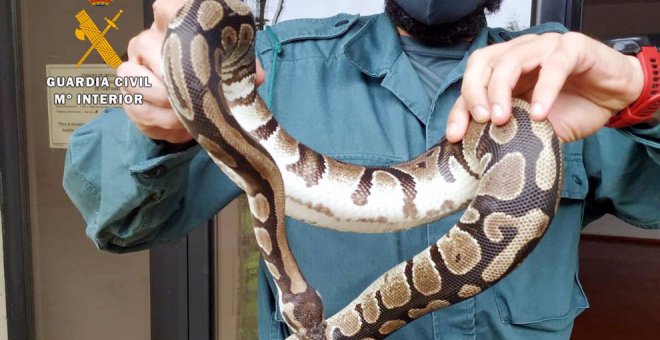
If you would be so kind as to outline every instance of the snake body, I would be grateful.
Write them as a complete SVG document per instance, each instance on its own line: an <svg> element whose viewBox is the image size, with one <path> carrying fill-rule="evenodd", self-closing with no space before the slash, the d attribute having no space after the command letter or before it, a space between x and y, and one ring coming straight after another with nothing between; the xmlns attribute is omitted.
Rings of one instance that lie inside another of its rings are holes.
<svg viewBox="0 0 660 340"><path fill-rule="evenodd" d="M500 127L472 122L462 143L453 144L443 140L413 160L390 166L366 167L348 164L318 153L298 142L279 125L255 90L254 22L248 7L238 0L195 0L187 3L171 23L163 48L163 71L171 103L184 125L224 173L246 192L254 223L255 235L266 265L279 289L278 303L284 319L293 332L292 339L346 339L383 338L421 316L478 294L511 272L531 252L549 225L558 206L562 181L561 145L548 122L534 122L529 119L528 104L520 100L513 100L513 114L509 123ZM337 230L374 233L405 229L431 221L463 208L465 212L458 223L446 235L414 257L388 270L345 308L325 320L321 297L304 278L288 246L284 220L285 214L309 223Z"/></svg>

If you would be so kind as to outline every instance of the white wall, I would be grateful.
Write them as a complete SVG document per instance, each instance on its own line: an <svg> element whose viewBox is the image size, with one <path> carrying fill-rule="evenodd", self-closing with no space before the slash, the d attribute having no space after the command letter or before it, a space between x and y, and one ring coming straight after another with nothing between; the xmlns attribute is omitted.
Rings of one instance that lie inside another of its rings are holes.
<svg viewBox="0 0 660 340"><path fill-rule="evenodd" d="M308 18L327 17L341 12L354 14L367 15L379 13L383 11L384 5L384 0L378 0L356 1L350 0L316 1L311 6L308 0L284 0L283 4L284 8L279 19L281 21L299 18ZM503 0L501 11L494 15L488 17L489 26L500 27L505 27L512 21L516 21L521 29L529 26L531 15L531 0ZM271 0L267 5L267 18L272 18L277 7L278 0Z"/></svg>

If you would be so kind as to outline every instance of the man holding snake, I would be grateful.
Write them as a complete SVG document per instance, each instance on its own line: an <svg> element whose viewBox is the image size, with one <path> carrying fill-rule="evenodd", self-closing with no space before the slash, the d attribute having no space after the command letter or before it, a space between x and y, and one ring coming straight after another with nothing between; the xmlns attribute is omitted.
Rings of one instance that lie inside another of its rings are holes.
<svg viewBox="0 0 660 340"><path fill-rule="evenodd" d="M577 244L582 226L609 212L637 226L660 229L657 175L660 165L660 129L653 121L620 129L603 128L610 118L641 97L645 74L639 62L579 33L564 33L564 27L548 23L519 33L485 27L484 11L496 11L502 0L443 1L387 0L385 14L365 17L339 15L331 18L285 22L257 35L256 54L262 66L257 75L261 96L266 99L279 122L301 141L323 153L355 164L382 165L410 159L434 144L444 135L453 142L462 139L470 119L503 124L510 116L512 95L531 101L533 119L548 119L564 143L564 185L560 208L546 236L522 266L491 289L465 301L420 318L391 336L396 339L531 338L564 339L570 336L574 318L588 305L577 279ZM153 87L145 89L121 89L143 93L146 103L108 112L73 135L67 156L64 185L88 223L87 235L102 249L115 252L136 251L179 237L209 218L241 192L196 145L172 112L162 80L160 49L168 23L185 0L158 0L154 5L154 24L128 43L129 60L118 69L118 75L149 76ZM289 241L303 272L325 299L326 316L336 313L381 273L436 241L458 220L459 213L405 232L379 235L348 234L319 229L288 218ZM281 339L289 334L275 303L275 288L266 270L262 268L259 291L259 334L262 339Z"/></svg>

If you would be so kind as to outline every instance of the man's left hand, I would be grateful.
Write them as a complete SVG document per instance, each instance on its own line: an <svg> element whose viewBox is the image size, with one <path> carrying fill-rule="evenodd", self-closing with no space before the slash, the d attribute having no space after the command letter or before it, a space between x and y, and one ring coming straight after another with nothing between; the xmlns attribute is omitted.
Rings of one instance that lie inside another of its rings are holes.
<svg viewBox="0 0 660 340"><path fill-rule="evenodd" d="M457 142L464 136L470 117L479 122L491 121L498 125L504 124L511 116L511 97L519 97L531 102L531 115L534 120L548 119L562 141L568 142L584 138L594 133L604 126L612 115L621 110L637 99L641 93L644 77L640 62L634 57L624 55L605 45L580 33L571 32L563 34L551 33L540 35L526 35L503 43L492 45L474 52L468 61L460 96L449 114L447 129L447 140Z"/></svg>

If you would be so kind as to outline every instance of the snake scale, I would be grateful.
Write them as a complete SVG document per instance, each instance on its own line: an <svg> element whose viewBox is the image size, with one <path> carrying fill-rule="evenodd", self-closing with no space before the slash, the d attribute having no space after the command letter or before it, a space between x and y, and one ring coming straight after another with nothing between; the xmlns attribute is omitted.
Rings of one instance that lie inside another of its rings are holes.
<svg viewBox="0 0 660 340"><path fill-rule="evenodd" d="M548 122L534 122L529 119L527 103L514 98L512 119L502 127L472 122L462 143L453 144L443 140L413 160L390 166L366 167L348 164L318 153L298 142L279 125L256 92L254 43L256 30L250 9L239 0L195 0L187 3L171 22L163 47L163 71L171 103L183 124L225 174L246 192L254 223L254 232L264 260L278 288L278 303L284 319L293 332L291 339L372 339L383 338L426 313L451 305L478 294L511 272L530 253L546 230L558 206L562 184L562 165L561 144ZM285 214L309 223L341 231L375 233L402 230L440 218L460 209L466 209L459 222L435 243L412 258L393 267L370 285L353 302L325 320L321 296L304 278L288 245L284 220Z"/></svg>

